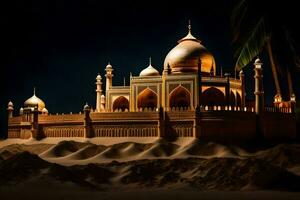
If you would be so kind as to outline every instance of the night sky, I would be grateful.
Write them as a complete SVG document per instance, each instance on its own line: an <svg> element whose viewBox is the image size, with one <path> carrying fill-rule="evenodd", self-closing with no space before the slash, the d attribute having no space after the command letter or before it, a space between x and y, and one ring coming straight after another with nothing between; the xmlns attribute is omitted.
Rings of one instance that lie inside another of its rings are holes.
<svg viewBox="0 0 300 200"><path fill-rule="evenodd" d="M1 96L0 100L1 128L0 136L4 134L7 125L6 112L7 104L10 99L14 104L16 114L26 99L32 96L33 87L36 87L37 94L45 103L50 113L65 113L81 111L86 101L95 108L95 77L99 72L104 79L104 69L109 61L115 69L114 74L113 85L122 85L124 76L129 84L129 74L138 75L141 70L148 66L148 58L152 56L152 63L161 73L163 66L163 61L168 52L176 45L178 40L187 34L187 27L189 18L192 24L192 32L213 54L216 60L218 73L221 65L224 71L233 73L234 63L232 44L232 35L230 29L230 14L235 1L183 1L176 3L172 0L168 3L149 1L104 1L94 0L74 1L57 0L45 1L41 0L31 1L10 0L0 6L1 43L2 53L0 62L1 68ZM266 66L264 84L268 102L274 96L274 89L270 71ZM253 71L251 67L246 70L248 94L247 98L253 98Z"/></svg>

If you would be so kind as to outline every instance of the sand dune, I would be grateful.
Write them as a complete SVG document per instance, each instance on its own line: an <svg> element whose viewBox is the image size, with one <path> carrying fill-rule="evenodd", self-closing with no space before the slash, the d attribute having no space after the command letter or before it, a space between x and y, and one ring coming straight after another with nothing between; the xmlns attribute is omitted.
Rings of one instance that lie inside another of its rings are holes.
<svg viewBox="0 0 300 200"><path fill-rule="evenodd" d="M99 164L76 165L72 166L65 166L47 162L36 155L25 151L16 154L0 162L0 186L7 186L24 183L29 184L33 181L41 180L48 181L59 181L74 184L83 187L109 191L122 188L125 190L129 188L164 188L169 189L192 188L205 191L210 190L259 190L266 189L287 190L292 191L300 189L300 177L293 174L284 169L271 164L266 161L260 160L253 158L246 159L226 158L217 158L207 159L197 158L175 159L161 159L139 160L124 162L114 162Z"/></svg>
<svg viewBox="0 0 300 200"><path fill-rule="evenodd" d="M297 174L300 174L300 144L281 144L270 148L260 149L250 152L245 149L235 145L227 145L210 142L202 142L197 139L185 139L173 142L168 142L161 139L157 139L152 143L142 143L129 141L121 143L116 143L109 145L97 144L91 140L83 141L82 139L78 140L73 138L75 140L63 140L53 145L54 140L43 140L38 142L32 139L18 143L18 140L8 141L0 142L0 160L6 159L14 155L19 152L27 151L34 154L38 155L45 160L64 165L73 165L77 164L84 165L91 163L108 163L114 161L123 162L148 159L162 159L199 158L211 159L214 158L228 158L245 159L254 157L261 160L265 160L273 164L287 169Z"/></svg>
<svg viewBox="0 0 300 200"><path fill-rule="evenodd" d="M265 148L261 147L249 150L236 145L227 145L209 142L202 142L196 139L188 139L172 142L157 139L151 143L147 143L136 141L129 141L105 145L88 140L84 141L75 139L66 141L62 140L57 142L46 140L40 141L30 140L12 144L12 141L6 141L0 149L0 193L10 197L10 192L17 193L11 188L18 188L20 192L30 190L49 192L51 188L56 188L48 194L54 194L58 191L77 191L79 196L83 192L103 192L107 197L112 194L121 194L114 197L118 199L123 198L123 193L134 192L163 190L168 194L172 191L185 191L183 200L190 192L211 191L249 191L274 190L295 192L300 191L300 144L281 144Z"/></svg>

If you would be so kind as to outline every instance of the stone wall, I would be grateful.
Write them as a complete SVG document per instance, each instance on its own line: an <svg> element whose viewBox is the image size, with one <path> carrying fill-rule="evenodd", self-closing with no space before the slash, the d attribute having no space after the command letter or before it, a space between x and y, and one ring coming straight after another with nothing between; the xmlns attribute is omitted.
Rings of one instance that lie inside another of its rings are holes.
<svg viewBox="0 0 300 200"><path fill-rule="evenodd" d="M197 137L204 140L211 141L243 141L251 139L255 137L260 130L266 139L283 138L293 138L296 134L296 115L285 110L281 112L272 110L266 111L259 117L253 112L253 109L229 108L217 108L205 109L204 107L201 112L197 112L189 110L177 109L171 111L123 112L89 113L89 119L85 119L84 114L39 115L38 124L38 130L40 137L85 137L85 132L88 131L87 137L170 137ZM22 118L18 116L9 119L8 134L8 138L19 138L26 139L32 137L32 126L30 122L22 122Z"/></svg>

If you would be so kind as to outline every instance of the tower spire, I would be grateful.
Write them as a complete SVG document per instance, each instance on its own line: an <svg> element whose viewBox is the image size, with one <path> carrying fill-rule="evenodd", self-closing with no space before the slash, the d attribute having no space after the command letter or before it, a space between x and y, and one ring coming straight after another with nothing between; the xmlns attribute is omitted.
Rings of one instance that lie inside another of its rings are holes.
<svg viewBox="0 0 300 200"><path fill-rule="evenodd" d="M181 43L182 41L191 40L195 41L200 43L201 41L194 37L191 32L192 27L191 26L191 20L188 20L188 33L185 37L178 41L178 43Z"/></svg>
<svg viewBox="0 0 300 200"><path fill-rule="evenodd" d="M191 20L189 18L188 23L188 31L190 35L191 33Z"/></svg>

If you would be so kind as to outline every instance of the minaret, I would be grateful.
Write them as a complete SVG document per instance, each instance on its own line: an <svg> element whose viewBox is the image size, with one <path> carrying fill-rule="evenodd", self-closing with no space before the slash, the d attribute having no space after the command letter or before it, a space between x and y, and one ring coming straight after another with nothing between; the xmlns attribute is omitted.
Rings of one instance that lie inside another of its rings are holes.
<svg viewBox="0 0 300 200"><path fill-rule="evenodd" d="M254 63L255 69L254 67L255 74L254 79L255 77L255 93L254 91L255 97L255 110L256 114L260 114L264 109L264 97L263 82L262 65L262 64L259 58L257 58Z"/></svg>
<svg viewBox="0 0 300 200"><path fill-rule="evenodd" d="M102 94L101 96L101 100L100 111L103 112L105 111L105 107L106 99L104 95Z"/></svg>
<svg viewBox="0 0 300 200"><path fill-rule="evenodd" d="M245 98L246 94L245 89L245 76L243 71L242 70L239 72L239 76L241 83L241 107L244 107L245 105Z"/></svg>
<svg viewBox="0 0 300 200"><path fill-rule="evenodd" d="M102 87L102 78L100 74L98 74L96 78L96 84L95 82L96 86L96 112L101 112L101 103Z"/></svg>
<svg viewBox="0 0 300 200"><path fill-rule="evenodd" d="M296 96L293 92L290 96L290 100L291 112L294 113L296 112Z"/></svg>
<svg viewBox="0 0 300 200"><path fill-rule="evenodd" d="M8 113L8 118L12 118L13 116L13 110L14 112L13 103L10 101L9 101L7 109Z"/></svg>
<svg viewBox="0 0 300 200"><path fill-rule="evenodd" d="M294 93L292 83L292 79L290 71L290 69L287 69L287 75L288 85L290 97L290 102L291 112L294 113L295 113L296 109L296 95Z"/></svg>
<svg viewBox="0 0 300 200"><path fill-rule="evenodd" d="M109 62L108 65L107 65L105 70L106 72L106 76L105 74L106 80L106 93L112 85L112 81L113 73L112 75L113 70L112 65L111 66Z"/></svg>
<svg viewBox="0 0 300 200"><path fill-rule="evenodd" d="M86 103L83 109L84 113L84 137L87 138L91 137L90 132L90 120L91 122L90 117L91 107Z"/></svg>
<svg viewBox="0 0 300 200"><path fill-rule="evenodd" d="M223 77L223 70L221 65L220 70L220 77Z"/></svg>
<svg viewBox="0 0 300 200"><path fill-rule="evenodd" d="M231 74L229 73L225 73L224 75L226 78L226 84L225 91L226 105L229 106L230 106L230 100L231 102L230 95L230 86L231 88L230 82L230 78Z"/></svg>

